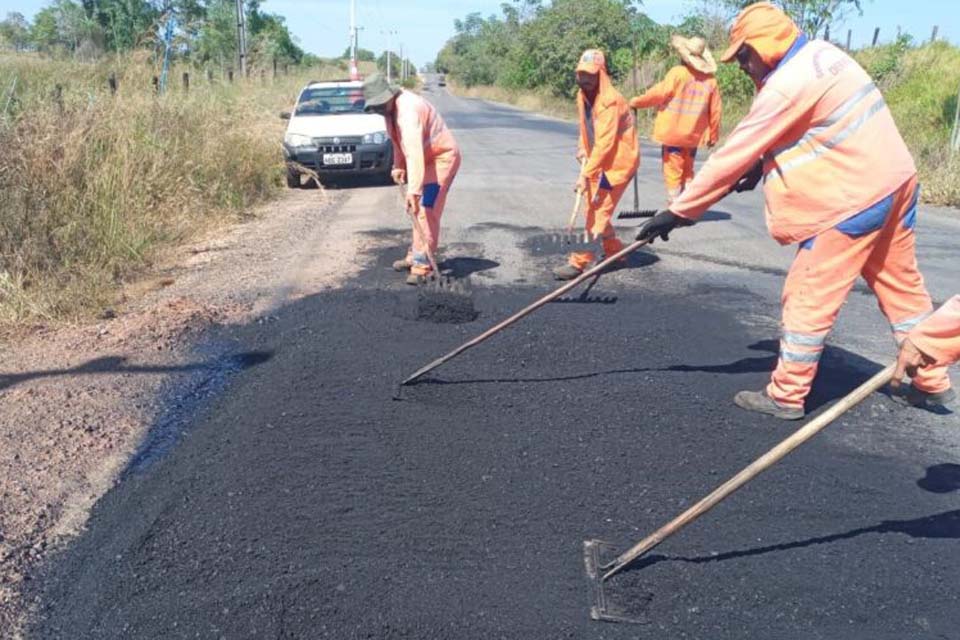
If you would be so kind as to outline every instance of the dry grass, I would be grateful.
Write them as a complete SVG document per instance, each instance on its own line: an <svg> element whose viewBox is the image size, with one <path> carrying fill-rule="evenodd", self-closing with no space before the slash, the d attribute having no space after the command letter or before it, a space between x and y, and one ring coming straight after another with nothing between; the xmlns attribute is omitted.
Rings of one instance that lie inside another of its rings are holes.
<svg viewBox="0 0 960 640"><path fill-rule="evenodd" d="M156 97L150 81L155 72L145 58L89 64L48 60L31 55L0 56L0 111L6 106L8 91L16 77L16 91L6 113L0 113L0 219L0 325L10 325L41 318L74 318L109 304L118 285L147 266L160 251L210 228L242 217L252 205L271 197L280 186L283 167L279 146L284 126L277 112L289 107L305 80L343 75L341 68L306 69L275 79L208 83L203 74L195 72L189 93L180 88L180 70L172 71L170 90ZM115 72L120 86L116 97L109 94L107 76Z"/></svg>

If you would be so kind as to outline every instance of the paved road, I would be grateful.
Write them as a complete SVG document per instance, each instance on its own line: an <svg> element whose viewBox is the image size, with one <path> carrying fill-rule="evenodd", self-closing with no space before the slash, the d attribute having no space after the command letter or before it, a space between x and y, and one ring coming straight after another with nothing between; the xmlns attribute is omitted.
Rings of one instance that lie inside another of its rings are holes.
<svg viewBox="0 0 960 640"><path fill-rule="evenodd" d="M398 392L398 379L551 287L548 272L564 251L550 236L568 215L575 172L573 125L482 102L461 100L435 88L429 93L463 143L464 163L445 220L445 257L459 275L470 274L479 320L459 326L416 321L416 298L388 268L405 236L394 189L370 187L342 193L331 217L376 241L359 275L343 287L290 303L274 322L239 328L232 337L244 350L263 354L183 427L189 435L164 459L127 477L96 509L87 532L57 558L37 589L40 617L31 636L56 638L958 638L960 554L960 419L906 410L879 393L687 531L664 544L643 568L628 572L610 586L612 596L635 611L643 625L605 625L589 622L580 548L583 538L601 537L626 546L663 522L789 433L784 423L740 412L729 401L736 389L761 387L775 359L779 285L792 253L767 238L757 194L730 197L702 224L680 232L626 269L604 277L591 294L614 304L555 304L443 368L422 384ZM890 338L871 295L854 292L829 347L809 407L822 408L876 371L892 356ZM960 220L948 212L924 212L920 232L921 262L935 298L955 292ZM655 208L662 200L656 149L644 148L640 208Z"/></svg>

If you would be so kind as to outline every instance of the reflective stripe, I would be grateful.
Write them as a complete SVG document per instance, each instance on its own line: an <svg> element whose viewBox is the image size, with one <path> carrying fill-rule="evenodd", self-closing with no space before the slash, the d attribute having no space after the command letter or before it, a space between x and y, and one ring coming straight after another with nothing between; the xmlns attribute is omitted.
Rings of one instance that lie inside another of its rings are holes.
<svg viewBox="0 0 960 640"><path fill-rule="evenodd" d="M787 362L810 363L817 363L821 356L821 352L809 353L803 353L793 352L785 350L781 350L780 355L781 360Z"/></svg>
<svg viewBox="0 0 960 640"><path fill-rule="evenodd" d="M772 153L772 157L778 156L799 146L808 142L815 136L836 124L846 115L859 103L877 88L875 84L871 81L860 89L828 115L826 119L820 124L810 128L798 141L775 150Z"/></svg>
<svg viewBox="0 0 960 640"><path fill-rule="evenodd" d="M881 96L866 112L839 132L832 138L815 147L808 153L797 157L782 165L777 166L767 174L768 180L774 173L782 178L784 174L795 168L818 158L842 143L858 130L873 116L887 106Z"/></svg>
<svg viewBox="0 0 960 640"><path fill-rule="evenodd" d="M826 336L819 336L815 335L790 332L784 332L783 337L784 342L794 345L807 346L823 346Z"/></svg>
<svg viewBox="0 0 960 640"><path fill-rule="evenodd" d="M910 331L933 313L929 311L919 316L896 323L892 323L891 326L892 330L896 333L905 333Z"/></svg>

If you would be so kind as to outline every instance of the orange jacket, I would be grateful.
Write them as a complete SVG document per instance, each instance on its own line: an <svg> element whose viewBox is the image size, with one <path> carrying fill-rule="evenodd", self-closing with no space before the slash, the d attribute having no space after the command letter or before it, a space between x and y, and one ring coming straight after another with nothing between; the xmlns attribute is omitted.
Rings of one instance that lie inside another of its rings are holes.
<svg viewBox="0 0 960 640"><path fill-rule="evenodd" d="M749 112L730 135L724 145L714 153L670 208L675 214L694 220L729 192L730 188L762 157L763 161L767 226L773 237L782 244L804 241L866 209L888 196L916 174L915 164L880 93L867 74L847 53L824 41L808 41L800 34L759 90Z"/></svg>
<svg viewBox="0 0 960 640"><path fill-rule="evenodd" d="M953 297L931 316L916 327L908 334L910 341L923 353L935 359L935 365L950 365L960 360L960 295Z"/></svg>
<svg viewBox="0 0 960 640"><path fill-rule="evenodd" d="M658 111L655 121L653 139L664 145L688 148L696 148L703 142L714 144L718 141L722 111L720 92L715 77L691 69L685 65L679 65L672 68L661 82L648 89L644 94L630 100L630 106L635 109L657 107Z"/></svg>
<svg viewBox="0 0 960 640"><path fill-rule="evenodd" d="M417 94L403 90L396 100L396 110L393 117L386 117L388 134L393 144L394 158L394 167L407 170L408 194L422 195L427 164L435 163L439 157L452 158L460 155L457 143L444 121L432 104Z"/></svg>
<svg viewBox="0 0 960 640"><path fill-rule="evenodd" d="M583 91L578 91L579 129L578 155L588 158L581 174L591 181L599 181L603 173L611 185L620 185L634 178L639 165L639 151L634 118L625 98L616 90L606 70L599 70L599 88L593 105L588 105ZM587 114L588 108L592 122L594 140L591 146L588 134Z"/></svg>

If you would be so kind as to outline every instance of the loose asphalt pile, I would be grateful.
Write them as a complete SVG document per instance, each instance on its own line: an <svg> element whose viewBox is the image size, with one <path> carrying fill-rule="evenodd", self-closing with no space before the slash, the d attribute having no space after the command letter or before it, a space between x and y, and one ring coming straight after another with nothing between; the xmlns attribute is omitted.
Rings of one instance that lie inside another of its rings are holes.
<svg viewBox="0 0 960 640"><path fill-rule="evenodd" d="M190 424L181 446L143 472L134 473L97 506L87 533L60 556L37 588L43 604L30 638L525 638L956 638L960 622L958 486L942 480L951 460L916 458L908 428L911 412L878 395L658 550L643 569L625 573L609 587L644 617L642 626L591 623L580 543L594 536L628 546L679 512L798 427L740 411L729 400L736 390L763 386L776 351L775 337L739 325L729 310L750 301L723 296L667 297L616 290L616 304L550 305L396 395L398 380L546 292L475 290L478 321L456 324L419 322L409 314L411 290L373 291L362 278L357 287L301 300L284 310L276 322L238 330L238 347L275 356L247 369ZM819 406L866 379L881 366L832 349L812 403ZM865 453L847 444L852 437L887 440L890 454Z"/></svg>

